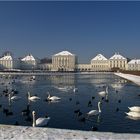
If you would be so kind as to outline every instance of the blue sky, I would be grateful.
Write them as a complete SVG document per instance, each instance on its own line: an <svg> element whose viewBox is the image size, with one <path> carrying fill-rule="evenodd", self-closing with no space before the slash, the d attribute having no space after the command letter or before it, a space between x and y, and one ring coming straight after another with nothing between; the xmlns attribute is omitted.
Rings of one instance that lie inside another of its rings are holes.
<svg viewBox="0 0 140 140"><path fill-rule="evenodd" d="M7 50L12 51L15 57L25 56L27 53L31 53L39 58L48 57L58 52L63 50L67 50L78 55L79 62L88 63L97 53L101 53L109 58L115 52L119 52L127 57L134 58L140 58L139 51L140 53L140 2L104 2L86 1L82 2L76 1L78 2L51 2L45 1L39 2L17 2L0 2L0 54Z"/></svg>

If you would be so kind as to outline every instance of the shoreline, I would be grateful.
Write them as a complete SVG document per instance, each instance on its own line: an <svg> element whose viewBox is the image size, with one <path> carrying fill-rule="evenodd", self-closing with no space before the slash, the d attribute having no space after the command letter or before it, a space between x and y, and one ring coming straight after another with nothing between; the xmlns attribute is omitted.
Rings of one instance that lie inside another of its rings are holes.
<svg viewBox="0 0 140 140"><path fill-rule="evenodd" d="M97 74L101 73L106 74L113 74L113 72L6 72L2 71L1 73L0 71L0 75L36 75L34 76L41 75L64 75L75 74L76 75L81 74L85 74L89 75L93 74Z"/></svg>
<svg viewBox="0 0 140 140"><path fill-rule="evenodd" d="M71 139L80 140L116 140L125 140L123 139L132 140L139 140L140 138L140 134L136 133L123 133L105 132L85 131L76 130L62 129L37 127L16 126L9 125L0 125L0 138L3 139L39 139L44 140L48 139L55 140L67 140Z"/></svg>

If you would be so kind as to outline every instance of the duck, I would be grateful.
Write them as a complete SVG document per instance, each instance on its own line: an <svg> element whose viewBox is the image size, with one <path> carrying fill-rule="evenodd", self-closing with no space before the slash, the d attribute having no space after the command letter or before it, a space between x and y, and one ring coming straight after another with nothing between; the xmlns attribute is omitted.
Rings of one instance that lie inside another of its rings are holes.
<svg viewBox="0 0 140 140"><path fill-rule="evenodd" d="M19 125L18 121L16 121L14 125Z"/></svg>
<svg viewBox="0 0 140 140"><path fill-rule="evenodd" d="M3 108L3 113L5 113L9 112L9 109L5 108Z"/></svg>
<svg viewBox="0 0 140 140"><path fill-rule="evenodd" d="M28 92L28 100L36 102L35 101L42 99L40 97L36 96L31 96L30 92Z"/></svg>
<svg viewBox="0 0 140 140"><path fill-rule="evenodd" d="M76 105L79 105L81 103L78 101L76 101Z"/></svg>
<svg viewBox="0 0 140 140"><path fill-rule="evenodd" d="M90 100L88 103L88 107L92 107L92 104Z"/></svg>
<svg viewBox="0 0 140 140"><path fill-rule="evenodd" d="M127 115L131 117L138 118L140 117L140 112L136 112L130 111L129 112L125 112Z"/></svg>
<svg viewBox="0 0 140 140"><path fill-rule="evenodd" d="M35 127L39 127L46 126L48 123L50 119L50 117L44 118L38 118L36 121L36 115L35 111L32 111L33 121L33 122L32 126Z"/></svg>
<svg viewBox="0 0 140 140"><path fill-rule="evenodd" d="M16 94L18 94L18 91L16 89L12 89L11 92L13 95Z"/></svg>
<svg viewBox="0 0 140 140"><path fill-rule="evenodd" d="M77 114L78 117L83 115L83 114L80 110Z"/></svg>
<svg viewBox="0 0 140 140"><path fill-rule="evenodd" d="M32 122L32 118L29 114L26 119L25 117L25 121L28 122Z"/></svg>
<svg viewBox="0 0 140 140"><path fill-rule="evenodd" d="M100 114L101 112L101 107L100 109L101 102L99 100L98 105L98 110L92 110L87 113L88 117L90 116L94 116Z"/></svg>
<svg viewBox="0 0 140 140"><path fill-rule="evenodd" d="M48 91L48 95L47 100L52 101L60 100L62 98L60 98L56 96L51 96Z"/></svg>
<svg viewBox="0 0 140 140"><path fill-rule="evenodd" d="M6 111L6 116L10 116L13 115L13 112L8 111L7 113Z"/></svg>
<svg viewBox="0 0 140 140"><path fill-rule="evenodd" d="M121 103L121 100L119 98L118 103Z"/></svg>
<svg viewBox="0 0 140 140"><path fill-rule="evenodd" d="M106 95L107 93L108 95L108 86L107 86L105 91L101 91L97 93L102 97L105 97Z"/></svg>
<svg viewBox="0 0 140 140"><path fill-rule="evenodd" d="M22 111L22 115L24 116L28 116L30 113L30 108L29 107L31 106L27 105L27 108L23 110Z"/></svg>
<svg viewBox="0 0 140 140"><path fill-rule="evenodd" d="M98 129L95 125L94 127L92 126L91 130L93 131L97 131Z"/></svg>
<svg viewBox="0 0 140 140"><path fill-rule="evenodd" d="M80 112L80 109L76 109L78 110L74 110L74 113L76 113Z"/></svg>
<svg viewBox="0 0 140 140"><path fill-rule="evenodd" d="M85 122L86 120L86 118L84 117L82 117L80 118L79 119L80 122Z"/></svg>
<svg viewBox="0 0 140 140"><path fill-rule="evenodd" d="M119 108L116 108L116 112L120 111L119 110Z"/></svg>
<svg viewBox="0 0 140 140"><path fill-rule="evenodd" d="M140 106L131 106L133 107L128 107L130 111L137 112L139 112L140 114Z"/></svg>

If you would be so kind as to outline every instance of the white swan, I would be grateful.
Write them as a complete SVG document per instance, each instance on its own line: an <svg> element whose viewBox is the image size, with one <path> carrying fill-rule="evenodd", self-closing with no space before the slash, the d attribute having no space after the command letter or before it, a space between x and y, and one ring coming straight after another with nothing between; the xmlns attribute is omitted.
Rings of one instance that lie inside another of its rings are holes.
<svg viewBox="0 0 140 140"><path fill-rule="evenodd" d="M34 110L32 113L33 118L33 122L32 126L34 127L38 126L36 127L45 126L48 124L48 123L50 119L50 117L44 118L38 118L36 121L36 115Z"/></svg>
<svg viewBox="0 0 140 140"><path fill-rule="evenodd" d="M16 101L22 98L18 96L12 96L12 98L10 93L9 95L9 100L12 101L10 100L15 101Z"/></svg>
<svg viewBox="0 0 140 140"><path fill-rule="evenodd" d="M125 112L128 116L132 117L136 118L134 117L139 118L140 116L140 112L136 112L128 111L130 112Z"/></svg>
<svg viewBox="0 0 140 140"><path fill-rule="evenodd" d="M107 93L108 95L108 86L107 86L105 91L101 91L98 93L101 97L105 97L106 95Z"/></svg>
<svg viewBox="0 0 140 140"><path fill-rule="evenodd" d="M32 96L31 97L30 92L28 92L28 100L32 101L36 101L41 99L37 96Z"/></svg>
<svg viewBox="0 0 140 140"><path fill-rule="evenodd" d="M139 112L140 114L140 106L134 106L132 107L128 107L130 111L137 112Z"/></svg>
<svg viewBox="0 0 140 140"><path fill-rule="evenodd" d="M97 115L101 113L101 107L100 109L101 102L98 102L98 110L92 110L87 113L88 116L92 116Z"/></svg>
<svg viewBox="0 0 140 140"><path fill-rule="evenodd" d="M56 96L50 96L49 91L48 93L48 97L46 98L50 101L54 101L62 99Z"/></svg>
<svg viewBox="0 0 140 140"><path fill-rule="evenodd" d="M76 92L78 92L78 88L74 88L73 90L74 94Z"/></svg>

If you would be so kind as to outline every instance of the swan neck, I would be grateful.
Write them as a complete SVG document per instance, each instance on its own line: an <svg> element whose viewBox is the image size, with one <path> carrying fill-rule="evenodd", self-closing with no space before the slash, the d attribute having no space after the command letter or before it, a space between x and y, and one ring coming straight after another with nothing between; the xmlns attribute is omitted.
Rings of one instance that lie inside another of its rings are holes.
<svg viewBox="0 0 140 140"><path fill-rule="evenodd" d="M9 100L11 100L11 96L9 92Z"/></svg>
<svg viewBox="0 0 140 140"><path fill-rule="evenodd" d="M11 106L11 95L9 93L9 100L8 98L9 102L9 106Z"/></svg>
<svg viewBox="0 0 140 140"><path fill-rule="evenodd" d="M48 94L48 99L51 97L49 93Z"/></svg>
<svg viewBox="0 0 140 140"><path fill-rule="evenodd" d="M33 113L33 122L32 126L35 127L36 125L35 113L34 115Z"/></svg>
<svg viewBox="0 0 140 140"><path fill-rule="evenodd" d="M101 103L99 101L98 106L98 111L101 112L101 108L100 105Z"/></svg>
<svg viewBox="0 0 140 140"><path fill-rule="evenodd" d="M105 96L106 101L108 98L108 92Z"/></svg>
<svg viewBox="0 0 140 140"><path fill-rule="evenodd" d="M30 96L30 92L28 92L28 98L30 98L31 94Z"/></svg>
<svg viewBox="0 0 140 140"><path fill-rule="evenodd" d="M108 87L106 87L106 93L108 93Z"/></svg>

